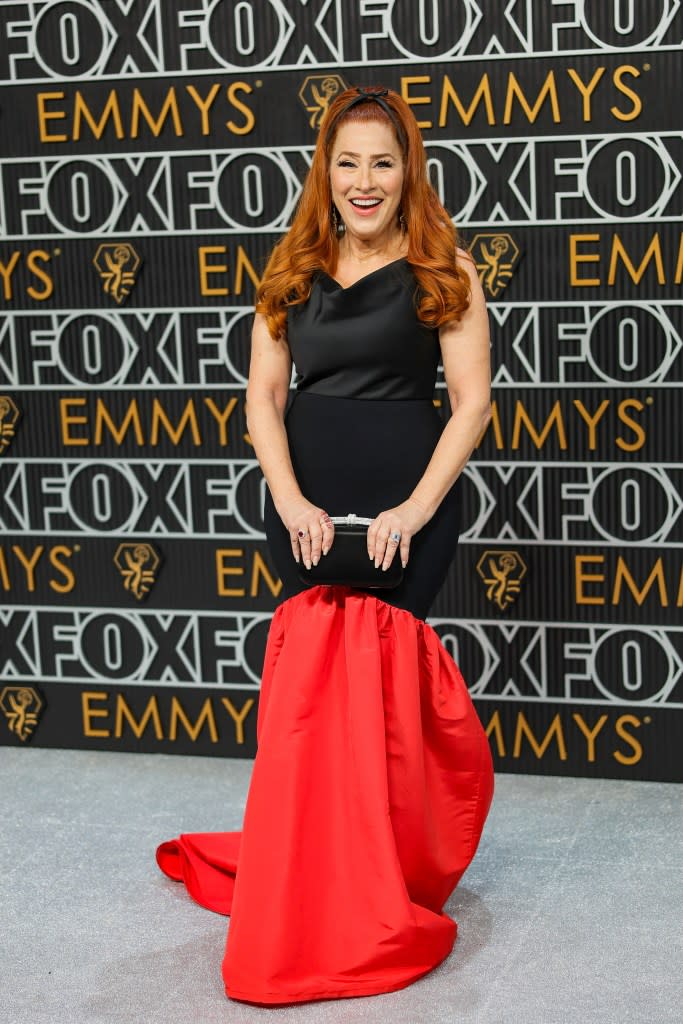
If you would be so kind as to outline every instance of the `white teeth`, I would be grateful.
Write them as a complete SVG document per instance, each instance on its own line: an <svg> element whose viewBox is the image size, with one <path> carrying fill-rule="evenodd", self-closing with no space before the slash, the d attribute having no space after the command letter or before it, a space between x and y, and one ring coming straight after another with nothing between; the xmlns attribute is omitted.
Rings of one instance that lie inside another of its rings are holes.
<svg viewBox="0 0 683 1024"><path fill-rule="evenodd" d="M354 205L363 206L374 206L379 204L382 201L378 199L353 199L349 201Z"/></svg>

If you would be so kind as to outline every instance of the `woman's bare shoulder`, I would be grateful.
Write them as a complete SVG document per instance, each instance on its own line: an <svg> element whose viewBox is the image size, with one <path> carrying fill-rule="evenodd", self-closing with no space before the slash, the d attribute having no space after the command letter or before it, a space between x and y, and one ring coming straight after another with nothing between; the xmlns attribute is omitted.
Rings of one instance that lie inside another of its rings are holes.
<svg viewBox="0 0 683 1024"><path fill-rule="evenodd" d="M472 256L469 251L458 246L456 249L456 256L457 260L470 265L474 265L474 261Z"/></svg>

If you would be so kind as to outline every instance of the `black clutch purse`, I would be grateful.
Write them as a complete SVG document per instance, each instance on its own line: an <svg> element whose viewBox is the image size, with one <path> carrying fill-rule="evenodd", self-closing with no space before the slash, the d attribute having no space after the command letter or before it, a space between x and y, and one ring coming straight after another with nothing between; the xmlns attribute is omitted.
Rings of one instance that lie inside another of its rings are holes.
<svg viewBox="0 0 683 1024"><path fill-rule="evenodd" d="M334 541L328 553L309 569L301 561L296 568L300 579L309 586L320 585L342 585L363 589L374 588L389 589L398 586L404 577L398 550L389 568L384 571L369 559L367 549L367 529L373 520L350 514L342 517L330 517L335 529Z"/></svg>

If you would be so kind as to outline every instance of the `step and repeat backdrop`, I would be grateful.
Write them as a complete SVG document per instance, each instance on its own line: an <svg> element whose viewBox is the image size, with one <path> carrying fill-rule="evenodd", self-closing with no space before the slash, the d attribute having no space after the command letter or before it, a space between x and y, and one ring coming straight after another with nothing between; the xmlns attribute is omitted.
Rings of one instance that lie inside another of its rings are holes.
<svg viewBox="0 0 683 1024"><path fill-rule="evenodd" d="M264 641L281 586L265 543L262 520L264 486L247 433L244 404L254 294L268 251L291 221L326 106L344 85L384 84L404 95L422 127L433 181L476 261L489 301L495 381L494 416L466 472L464 527L459 555L430 621L465 672L499 770L660 780L682 778L679 731L683 698L683 431L681 427L683 233L683 140L679 104L683 7L677 0L518 0L503 5L467 0L19 0L0 9L0 744L252 757Z"/></svg>

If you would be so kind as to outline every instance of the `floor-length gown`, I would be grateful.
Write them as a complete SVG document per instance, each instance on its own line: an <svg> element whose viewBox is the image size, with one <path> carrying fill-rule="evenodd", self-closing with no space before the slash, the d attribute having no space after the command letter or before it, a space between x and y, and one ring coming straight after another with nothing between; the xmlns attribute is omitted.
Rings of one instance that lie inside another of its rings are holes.
<svg viewBox="0 0 683 1024"><path fill-rule="evenodd" d="M493 793L491 752L460 672L425 619L458 545L458 501L456 484L425 528L414 537L403 583L395 590L363 591L342 587L307 586L298 579L287 532L268 499L266 506L266 537L284 585L267 641L257 723L258 746L241 833L190 834L159 846L157 863L169 877L183 881L194 900L231 918L222 972L228 997L256 1003L277 1004L387 992L409 984L446 958L456 938L456 923L441 909L475 853ZM308 303L289 309L288 339L298 376L298 387L285 419L296 477L304 495L332 515L374 515L406 499L426 468L442 428L432 400L439 355L438 334L419 323L413 306L416 283L406 259L379 268L346 289L324 272L316 274Z"/></svg>

